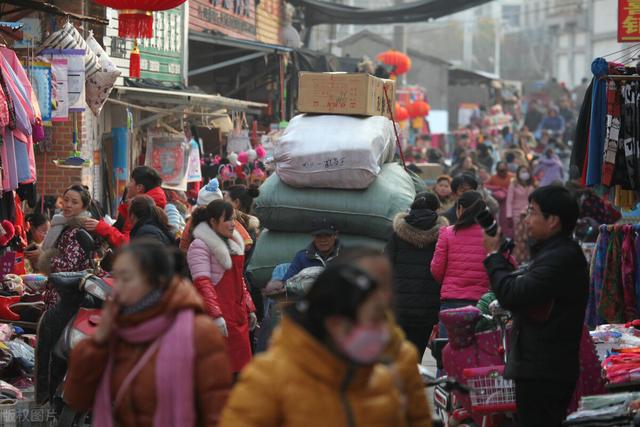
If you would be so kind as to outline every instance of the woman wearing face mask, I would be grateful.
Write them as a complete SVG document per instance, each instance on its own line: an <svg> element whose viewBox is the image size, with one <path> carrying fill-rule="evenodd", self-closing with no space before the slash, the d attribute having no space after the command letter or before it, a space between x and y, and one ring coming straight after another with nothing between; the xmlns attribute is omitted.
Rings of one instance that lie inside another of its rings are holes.
<svg viewBox="0 0 640 427"><path fill-rule="evenodd" d="M441 300L441 310L463 307L467 305L475 305L480 298L488 291L489 279L484 264L486 253L484 246L484 232L481 226L476 222L476 218L479 213L486 210L487 206L479 192L471 191L463 194L458 200L456 209L457 221L453 226L441 228L431 264L431 272L435 280L441 284L440 296ZM440 323L440 337L446 337L446 331Z"/></svg>
<svg viewBox="0 0 640 427"><path fill-rule="evenodd" d="M170 426L216 426L231 384L232 379L223 339L205 312L200 298L189 282L176 274L184 263L183 255L168 250L163 244L150 240L140 240L122 249L115 259L113 271L115 291L102 313L99 325L93 337L81 341L71 352L68 374L64 390L65 401L75 410L82 411L92 410L93 427L129 426L133 427Z"/></svg>
<svg viewBox="0 0 640 427"><path fill-rule="evenodd" d="M254 329L257 324L256 309L248 292L244 279L244 241L235 228L234 209L231 204L222 200L214 200L206 208L196 210L192 217L191 225L193 240L186 255L194 284L204 300L207 313L213 318L221 333L227 338L228 352L232 366L232 372L237 373L251 360L251 350L249 336L249 331Z"/></svg>
<svg viewBox="0 0 640 427"><path fill-rule="evenodd" d="M85 253L77 239L77 234L84 220L90 216L87 210L91 203L91 196L87 190L79 185L72 185L63 194L63 202L62 213L54 215L50 228L40 248L26 253L27 257L37 264L37 269L44 274L63 272L73 272L82 271L90 268L89 254Z"/></svg>
<svg viewBox="0 0 640 427"><path fill-rule="evenodd" d="M522 263L528 260L527 232L525 222L525 218L528 205L529 196L535 189L534 182L528 167L522 166L518 168L516 176L511 183L508 190L506 211L506 215L511 227L514 232L513 236L516 246L513 252L514 257L518 263Z"/></svg>
<svg viewBox="0 0 640 427"><path fill-rule="evenodd" d="M351 265L338 264L328 266L318 278L304 299L289 309L275 334L270 349L247 366L231 394L222 416L221 427L290 427L303 425L309 427L342 426L358 427L373 426L403 426L406 422L398 388L389 369L377 363L390 338L386 311L390 308L386 294L372 278L363 271Z"/></svg>

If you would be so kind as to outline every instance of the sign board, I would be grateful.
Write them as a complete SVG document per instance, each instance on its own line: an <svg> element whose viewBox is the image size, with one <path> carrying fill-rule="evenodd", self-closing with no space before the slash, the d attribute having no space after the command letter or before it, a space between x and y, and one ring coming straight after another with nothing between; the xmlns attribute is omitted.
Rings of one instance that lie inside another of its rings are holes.
<svg viewBox="0 0 640 427"><path fill-rule="evenodd" d="M640 0L618 0L618 42L636 42L640 41Z"/></svg>
<svg viewBox="0 0 640 427"><path fill-rule="evenodd" d="M153 13L153 37L149 39L138 39L141 56L141 78L149 78L164 82L180 83L184 80L185 21L185 13L186 5L184 4L177 8ZM133 46L133 40L118 38L118 23L117 19L118 13L115 9L107 8L106 13L109 23L104 40L105 49L124 77L129 76L129 56Z"/></svg>
<svg viewBox="0 0 640 427"><path fill-rule="evenodd" d="M221 33L231 37L252 40L256 40L256 13L255 6L256 2L252 0L191 0L189 3L189 26L192 31L198 32Z"/></svg>

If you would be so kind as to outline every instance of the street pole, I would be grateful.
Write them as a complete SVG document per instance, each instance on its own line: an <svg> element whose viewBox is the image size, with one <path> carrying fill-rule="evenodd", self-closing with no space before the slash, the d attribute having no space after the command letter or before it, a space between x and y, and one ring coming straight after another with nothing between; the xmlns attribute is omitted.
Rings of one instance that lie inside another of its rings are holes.
<svg viewBox="0 0 640 427"><path fill-rule="evenodd" d="M499 77L500 75L501 50L502 28L501 29L502 24L501 20L498 19L494 21L495 32L494 30L495 37L494 66L494 74Z"/></svg>

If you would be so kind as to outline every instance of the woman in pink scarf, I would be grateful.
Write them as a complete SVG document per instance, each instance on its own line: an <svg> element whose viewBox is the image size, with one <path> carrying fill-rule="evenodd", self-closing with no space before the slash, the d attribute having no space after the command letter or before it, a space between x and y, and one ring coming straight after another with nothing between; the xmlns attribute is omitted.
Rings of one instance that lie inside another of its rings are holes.
<svg viewBox="0 0 640 427"><path fill-rule="evenodd" d="M92 425L96 427L129 426L144 427L197 426L216 426L232 382L224 340L210 318L205 314L201 299L188 281L177 277L174 265L181 264L160 243L140 240L123 249L114 262L115 295L105 306L100 323L93 337L81 341L72 351L64 392L65 401L76 411L93 410Z"/></svg>

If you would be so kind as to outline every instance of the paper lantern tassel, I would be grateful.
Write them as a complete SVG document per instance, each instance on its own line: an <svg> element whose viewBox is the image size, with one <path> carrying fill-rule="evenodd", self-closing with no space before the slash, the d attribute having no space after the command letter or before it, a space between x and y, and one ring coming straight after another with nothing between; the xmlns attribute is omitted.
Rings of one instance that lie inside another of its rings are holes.
<svg viewBox="0 0 640 427"><path fill-rule="evenodd" d="M121 38L153 38L153 17L151 12L140 10L126 10L124 11L120 11L118 17L118 36Z"/></svg>
<svg viewBox="0 0 640 427"><path fill-rule="evenodd" d="M130 55L129 76L131 78L140 78L140 52L136 41L134 41L134 46L132 50Z"/></svg>

